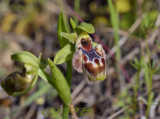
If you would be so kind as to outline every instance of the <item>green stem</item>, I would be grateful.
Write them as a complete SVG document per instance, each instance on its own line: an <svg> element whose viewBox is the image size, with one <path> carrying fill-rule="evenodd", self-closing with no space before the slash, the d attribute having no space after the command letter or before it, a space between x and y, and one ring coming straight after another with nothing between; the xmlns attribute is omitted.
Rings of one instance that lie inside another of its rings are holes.
<svg viewBox="0 0 160 119"><path fill-rule="evenodd" d="M151 106L153 102L154 93L151 92L149 96L148 95L148 100L146 113L146 118L149 119L149 111Z"/></svg>
<svg viewBox="0 0 160 119"><path fill-rule="evenodd" d="M152 105L153 99L152 86L152 73L150 71L150 76L149 80L150 78L150 83L148 89L148 99L147 106L146 115L147 119L149 119L149 114L150 106Z"/></svg>
<svg viewBox="0 0 160 119"><path fill-rule="evenodd" d="M67 78L67 82L69 86L70 88L71 86L72 74L72 63L73 62L69 61L67 63L67 74L66 78L67 76L66 80Z"/></svg>
<svg viewBox="0 0 160 119"><path fill-rule="evenodd" d="M138 90L139 80L140 71L139 69L136 76L136 80L134 88L134 101L133 99L134 103L134 110L136 111L137 102L136 98L137 99Z"/></svg>
<svg viewBox="0 0 160 119"><path fill-rule="evenodd" d="M62 115L63 119L69 119L69 115L70 107L68 105L64 104L63 105L63 111Z"/></svg>
<svg viewBox="0 0 160 119"><path fill-rule="evenodd" d="M147 40L146 39L147 44L146 47L147 55L149 59L148 64L148 68L149 72L148 70L148 75L149 79L148 77L149 80L147 85L148 95L148 99L147 106L146 115L147 119L149 119L149 113L150 107L152 104L153 100L153 96L154 94L152 92L152 80L153 74L151 60L151 55L149 54L151 54L149 50L149 45ZM147 36L144 38L147 39Z"/></svg>

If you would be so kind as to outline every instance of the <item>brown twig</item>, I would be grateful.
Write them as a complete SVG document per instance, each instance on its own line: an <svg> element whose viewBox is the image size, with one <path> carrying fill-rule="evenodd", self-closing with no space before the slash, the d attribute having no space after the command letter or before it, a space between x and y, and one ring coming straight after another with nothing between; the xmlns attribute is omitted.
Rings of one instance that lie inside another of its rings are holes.
<svg viewBox="0 0 160 119"><path fill-rule="evenodd" d="M122 113L130 107L128 106L127 106L123 108L113 114L106 119L115 119L115 117L116 117Z"/></svg>
<svg viewBox="0 0 160 119"><path fill-rule="evenodd" d="M70 110L72 114L72 119L78 119L78 117L75 110L74 106L71 102L70 106Z"/></svg>

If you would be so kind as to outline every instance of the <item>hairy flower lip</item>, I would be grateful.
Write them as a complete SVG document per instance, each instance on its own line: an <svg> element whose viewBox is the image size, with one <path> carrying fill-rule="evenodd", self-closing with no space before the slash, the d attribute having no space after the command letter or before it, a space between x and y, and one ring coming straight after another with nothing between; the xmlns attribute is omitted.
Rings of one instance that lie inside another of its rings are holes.
<svg viewBox="0 0 160 119"><path fill-rule="evenodd" d="M89 81L96 82L94 81L101 80L101 81L104 80L106 77L106 55L104 50L102 46L103 45L98 45L94 47L93 46L93 42L91 37L87 34L84 33L79 35L76 41L76 52L75 52L72 60L72 64L75 70L76 69L79 73L84 72L88 77Z"/></svg>

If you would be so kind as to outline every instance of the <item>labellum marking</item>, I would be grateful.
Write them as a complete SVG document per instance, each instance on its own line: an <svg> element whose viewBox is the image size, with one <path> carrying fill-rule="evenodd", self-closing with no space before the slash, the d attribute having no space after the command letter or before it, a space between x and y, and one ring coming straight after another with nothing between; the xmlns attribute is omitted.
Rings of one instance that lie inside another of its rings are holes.
<svg viewBox="0 0 160 119"><path fill-rule="evenodd" d="M72 62L74 68L78 71L82 71L87 74L88 77L90 81L94 81L93 82L97 80L104 80L106 77L105 55L105 51L104 51L102 46L101 45L97 45L94 49L92 45L92 40L89 36L88 38L83 38L77 41L78 46L77 44L76 46L77 50L75 54L74 55ZM77 64L76 60L77 61L81 61L80 64ZM80 65L82 69L78 69L80 68ZM81 59L83 60L80 60Z"/></svg>

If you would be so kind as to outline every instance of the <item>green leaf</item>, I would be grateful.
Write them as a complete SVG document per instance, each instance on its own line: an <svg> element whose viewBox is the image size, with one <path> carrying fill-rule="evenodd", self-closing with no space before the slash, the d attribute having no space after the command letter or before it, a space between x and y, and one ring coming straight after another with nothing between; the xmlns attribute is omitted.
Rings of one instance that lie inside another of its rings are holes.
<svg viewBox="0 0 160 119"><path fill-rule="evenodd" d="M50 75L41 69L38 69L38 74L41 78L47 82L51 82L50 81L52 78Z"/></svg>
<svg viewBox="0 0 160 119"><path fill-rule="evenodd" d="M70 23L72 27L73 31L74 29L75 31L76 25L74 21L71 17L70 19Z"/></svg>
<svg viewBox="0 0 160 119"><path fill-rule="evenodd" d="M61 72L57 66L49 59L48 58L48 63L50 67L53 78L54 85L56 89L57 90L59 95L61 98L63 102L64 103L68 105L70 105L71 101L71 95L69 87L66 81L66 80Z"/></svg>
<svg viewBox="0 0 160 119"><path fill-rule="evenodd" d="M37 81L38 77L38 73L37 72L29 87L23 91L19 92L15 92L11 95L15 97L23 94L27 92L31 89L33 88Z"/></svg>
<svg viewBox="0 0 160 119"><path fill-rule="evenodd" d="M67 44L69 43L67 39L66 39L61 36L61 32L67 32L64 20L64 18L62 12L59 16L58 22L57 33L59 41L61 47L63 47Z"/></svg>
<svg viewBox="0 0 160 119"><path fill-rule="evenodd" d="M42 69L38 69L38 75L44 80L54 87L55 87L55 83L52 76L50 75ZM48 61L48 60L47 59L47 61Z"/></svg>
<svg viewBox="0 0 160 119"><path fill-rule="evenodd" d="M72 59L73 54L75 49L73 45L69 44L68 44L65 46L59 51L58 52L55 57L54 59L54 63L57 64L61 64L68 61L71 61Z"/></svg>
<svg viewBox="0 0 160 119"><path fill-rule="evenodd" d="M76 30L79 31L79 30L84 31L91 34L95 32L95 30L92 24L87 23L85 22L81 22L79 26L76 27Z"/></svg>
<svg viewBox="0 0 160 119"><path fill-rule="evenodd" d="M37 56L36 58L32 53L25 51L21 51L23 52L19 52L17 53L12 55L11 58L12 60L24 63L24 64L28 64L33 66L37 68L41 67L40 66L40 63L38 59L37 60Z"/></svg>
<svg viewBox="0 0 160 119"><path fill-rule="evenodd" d="M76 43L77 35L76 33L67 33L61 32L61 36L65 38L73 44L75 44Z"/></svg>

